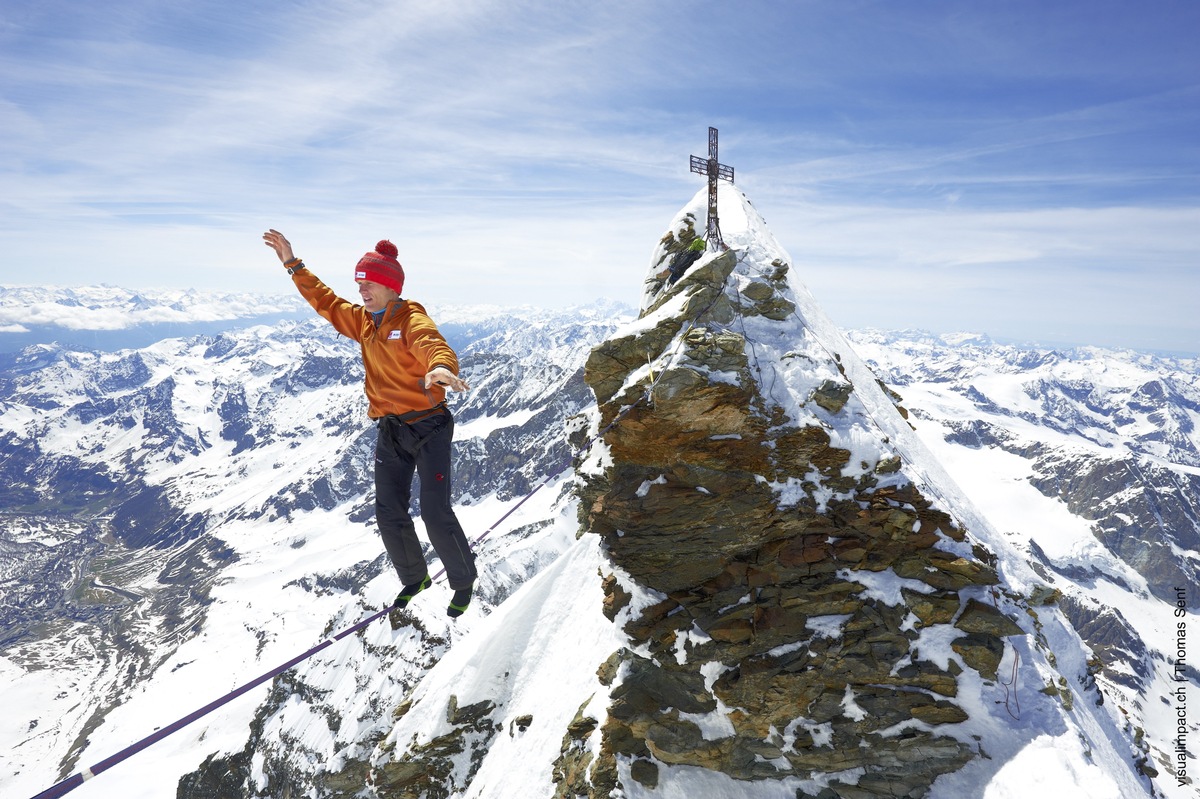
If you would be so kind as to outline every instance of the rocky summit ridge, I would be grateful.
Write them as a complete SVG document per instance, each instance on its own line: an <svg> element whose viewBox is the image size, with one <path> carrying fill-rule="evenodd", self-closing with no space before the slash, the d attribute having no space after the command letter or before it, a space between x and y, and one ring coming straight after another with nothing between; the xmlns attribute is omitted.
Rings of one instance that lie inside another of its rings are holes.
<svg viewBox="0 0 1200 799"><path fill-rule="evenodd" d="M986 785L1038 763L1038 754L1057 750L1112 796L1150 795L1135 746L1101 706L1085 647L1055 606L1055 595L989 527L913 435L898 397L881 385L796 279L794 267L747 198L733 186L721 186L721 207L727 250L706 252L676 283L666 279L671 260L694 240L705 203L703 191L677 215L651 257L639 319L591 351L584 372L598 405L575 424L574 444L600 437L577 464L578 542L560 560L516 592L472 638L457 643L396 711L396 723L364 771L374 796L700 796L853 799L981 796Z"/></svg>

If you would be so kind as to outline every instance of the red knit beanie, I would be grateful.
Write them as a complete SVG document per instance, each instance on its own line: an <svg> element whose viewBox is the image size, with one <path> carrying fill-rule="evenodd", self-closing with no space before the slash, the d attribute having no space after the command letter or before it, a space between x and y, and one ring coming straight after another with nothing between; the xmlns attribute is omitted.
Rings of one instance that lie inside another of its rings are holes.
<svg viewBox="0 0 1200 799"><path fill-rule="evenodd" d="M397 259L398 251L395 245L387 239L378 242L373 252L366 253L358 263L355 270L355 281L366 280L391 288L399 294L403 293L403 286L405 277L403 269Z"/></svg>

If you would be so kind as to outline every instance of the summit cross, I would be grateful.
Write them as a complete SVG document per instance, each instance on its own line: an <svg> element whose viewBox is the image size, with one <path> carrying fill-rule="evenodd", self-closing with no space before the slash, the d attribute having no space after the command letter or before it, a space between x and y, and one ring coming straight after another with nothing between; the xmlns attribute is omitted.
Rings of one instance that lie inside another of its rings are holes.
<svg viewBox="0 0 1200 799"><path fill-rule="evenodd" d="M690 156L690 171L708 176L708 209L706 231L706 238L709 245L719 248L724 245L719 226L717 195L717 179L725 179L732 183L734 179L734 169L719 162L718 155L718 130L710 126L708 130L709 153L707 160L694 155Z"/></svg>

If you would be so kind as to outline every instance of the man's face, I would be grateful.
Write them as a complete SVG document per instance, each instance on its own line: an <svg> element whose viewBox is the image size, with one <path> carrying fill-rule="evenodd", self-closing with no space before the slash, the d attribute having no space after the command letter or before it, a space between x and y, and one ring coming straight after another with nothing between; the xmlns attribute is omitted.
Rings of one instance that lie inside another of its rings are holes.
<svg viewBox="0 0 1200 799"><path fill-rule="evenodd" d="M377 312L384 309L389 302L399 297L398 293L388 287L366 280L357 281L364 308L370 312Z"/></svg>

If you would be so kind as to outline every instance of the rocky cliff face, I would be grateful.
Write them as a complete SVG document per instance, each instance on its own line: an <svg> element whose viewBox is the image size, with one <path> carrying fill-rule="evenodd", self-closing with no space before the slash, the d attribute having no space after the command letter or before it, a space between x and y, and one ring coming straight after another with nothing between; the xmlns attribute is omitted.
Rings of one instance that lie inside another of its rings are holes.
<svg viewBox="0 0 1200 799"><path fill-rule="evenodd" d="M827 351L798 316L785 260L766 253L735 249L705 258L676 284L656 286L637 330L594 349L585 374L599 401L601 428L633 406L603 437L612 464L587 478L581 498L583 528L601 538L618 571L606 578L606 611L630 639L614 660L608 714L600 728L602 752L589 776L571 791L602 797L628 778L653 788L660 763L717 770L737 780L828 782L815 796L923 796L939 775L957 770L980 753L979 747L949 732L968 718L958 694L996 680L1009 637L1026 635L1011 617L1019 612L996 584L995 557L922 492L839 366L839 353ZM657 602L632 610L627 579L653 594ZM958 657L946 661L927 651L927 640L947 644ZM668 234L661 249L669 259L678 237Z"/></svg>

